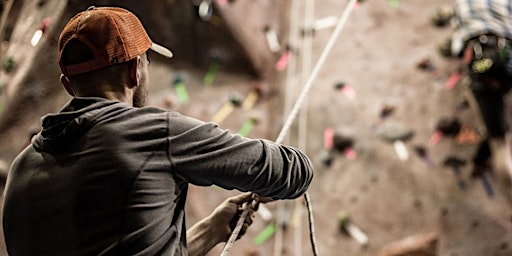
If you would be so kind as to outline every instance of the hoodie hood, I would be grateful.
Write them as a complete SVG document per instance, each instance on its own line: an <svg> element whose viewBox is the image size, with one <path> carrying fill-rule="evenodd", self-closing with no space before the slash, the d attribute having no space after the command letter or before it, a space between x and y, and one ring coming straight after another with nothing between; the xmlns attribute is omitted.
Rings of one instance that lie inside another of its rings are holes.
<svg viewBox="0 0 512 256"><path fill-rule="evenodd" d="M32 142L36 150L51 153L57 153L65 151L76 142L76 140L85 134L98 119L100 113L110 106L117 104L126 104L119 102L113 101L101 98L74 98L67 103L59 113L49 114L42 118L42 131L36 135Z"/></svg>

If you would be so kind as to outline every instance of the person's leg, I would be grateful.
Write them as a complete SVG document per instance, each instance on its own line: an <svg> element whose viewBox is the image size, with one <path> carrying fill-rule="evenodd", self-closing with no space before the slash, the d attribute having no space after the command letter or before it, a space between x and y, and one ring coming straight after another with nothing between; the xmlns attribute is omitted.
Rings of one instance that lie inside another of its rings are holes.
<svg viewBox="0 0 512 256"><path fill-rule="evenodd" d="M480 165L482 166L488 164L491 156L491 149L490 144L488 139L484 140L479 144L475 154L472 160L474 164Z"/></svg>
<svg viewBox="0 0 512 256"><path fill-rule="evenodd" d="M482 120L486 128L486 137L478 146L472 160L473 164L473 176L477 177L484 174L486 172L496 171L499 176L503 177L503 172L507 172L505 167L504 142L504 138L507 125L505 120L503 94L500 92L486 88L485 85L474 79L471 84L472 92L478 104L478 106Z"/></svg>
<svg viewBox="0 0 512 256"><path fill-rule="evenodd" d="M512 134L508 136L508 140L505 142L505 135L507 130L507 118L505 114L507 111L505 102L506 96L499 92L487 90L472 90L479 105L481 116L487 130L487 138L478 147L473 159L473 173L474 177L480 177L477 175L486 175L486 172L491 172L494 176L496 188L512 202L512 171L511 166L506 164L512 163Z"/></svg>
<svg viewBox="0 0 512 256"><path fill-rule="evenodd" d="M499 139L503 140L505 133L507 129L507 125L505 120L505 116L503 96L502 92L491 90L481 88L480 85L471 85L477 88L472 88L472 92L478 104L481 116L487 131L487 137L490 139Z"/></svg>

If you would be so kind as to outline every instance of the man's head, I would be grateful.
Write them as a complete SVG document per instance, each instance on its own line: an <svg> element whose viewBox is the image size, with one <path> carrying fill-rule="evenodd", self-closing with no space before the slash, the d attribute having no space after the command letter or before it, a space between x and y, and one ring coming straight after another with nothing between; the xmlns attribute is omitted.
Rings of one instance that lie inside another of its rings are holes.
<svg viewBox="0 0 512 256"><path fill-rule="evenodd" d="M59 63L62 73L61 80L69 93L73 96L98 96L102 90L123 89L123 87L132 87L134 91L139 90L145 90L143 81L147 81L147 57L145 53L151 49L169 58L173 56L169 50L152 42L138 18L132 13L122 8L106 7L98 8L92 7L87 10L78 14L70 20L61 33L58 48Z"/></svg>

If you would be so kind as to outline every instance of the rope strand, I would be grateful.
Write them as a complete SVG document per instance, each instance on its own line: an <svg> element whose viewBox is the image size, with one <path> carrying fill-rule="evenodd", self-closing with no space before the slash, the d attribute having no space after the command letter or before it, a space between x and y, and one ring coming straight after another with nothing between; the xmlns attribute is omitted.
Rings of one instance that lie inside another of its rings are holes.
<svg viewBox="0 0 512 256"><path fill-rule="evenodd" d="M325 61L328 55L332 49L345 23L353 9L357 0L350 0L335 28L330 38L320 56L303 88L303 89L278 136L274 143L281 144L298 113L312 86L314 81ZM227 256L227 255L238 235L250 209L246 208L242 214L237 224L225 246L221 256ZM312 209L310 209L309 196L307 192L304 195L307 202L309 220L311 229L313 228ZM310 229L310 234L314 255L318 256L318 249L316 248L316 244L314 230ZM250 205L246 206L250 208Z"/></svg>
<svg viewBox="0 0 512 256"><path fill-rule="evenodd" d="M348 17L353 9L355 4L358 0L350 0L350 1L343 14L336 26L334 31L326 45L323 51L313 69L305 84L301 93L298 98L285 123L275 142L279 144L283 141L288 131L296 117L313 84L313 82L318 74L320 69L323 65L328 55L332 49Z"/></svg>
<svg viewBox="0 0 512 256"><path fill-rule="evenodd" d="M227 256L232 246L238 237L238 235L249 213L251 206L252 200L248 201L250 202L245 203L244 211L242 213L232 233L227 242L225 247L222 252L221 256ZM254 193L252 197L256 196L255 195ZM232 235L235 234L237 235Z"/></svg>
<svg viewBox="0 0 512 256"><path fill-rule="evenodd" d="M309 224L310 234L310 239L313 252L313 254L314 256L318 256L319 254L315 236L314 225L314 221L312 209L311 201L308 193L305 193L304 196L306 204L308 215Z"/></svg>

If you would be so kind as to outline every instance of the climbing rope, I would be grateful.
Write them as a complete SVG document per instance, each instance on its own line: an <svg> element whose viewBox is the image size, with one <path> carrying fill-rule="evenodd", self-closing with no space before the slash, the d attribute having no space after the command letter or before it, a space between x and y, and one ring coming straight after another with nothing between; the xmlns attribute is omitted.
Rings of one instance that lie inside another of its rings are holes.
<svg viewBox="0 0 512 256"><path fill-rule="evenodd" d="M276 143L281 143L286 135L301 107L307 96L320 69L323 65L327 57L335 43L348 17L353 9L355 4L358 0L350 0L348 5L345 10L342 16L338 22L331 36L317 62L314 67L299 96L285 123L282 128L281 131L276 140Z"/></svg>
<svg viewBox="0 0 512 256"><path fill-rule="evenodd" d="M358 0L350 0L326 45L305 84L295 104L287 118L275 142L275 143L280 144L285 138L288 131L293 123L313 84L313 82L316 78L328 55L332 49L339 35L354 7L357 1ZM245 208L241 215L240 219L238 221L221 254L221 256L227 256L241 229L250 210L250 204L246 204ZM306 192L304 195L308 209L308 217L310 225L310 237L314 255L315 256L319 255L314 233L314 225L312 211L308 193Z"/></svg>
<svg viewBox="0 0 512 256"><path fill-rule="evenodd" d="M316 242L314 225L314 221L311 202L310 198L308 193L305 193L304 198L305 198L306 206L308 211L308 215L310 234L310 239L312 247L313 253L313 255L317 256L319 255L318 248Z"/></svg>
<svg viewBox="0 0 512 256"><path fill-rule="evenodd" d="M313 33L306 32L303 38L302 47L302 69L301 82L303 82L311 70L312 57L313 45ZM308 101L309 103L307 96L303 104L299 118L298 143L298 147L302 150L306 151L307 141L306 136L307 132L308 110L307 112ZM314 21L314 14L315 0L305 0L304 25L305 29L312 25Z"/></svg>
<svg viewBox="0 0 512 256"><path fill-rule="evenodd" d="M313 42L314 30L313 26L315 9L315 0L304 0L304 15L303 26L302 49L301 67L300 84L303 84L306 80L311 71L312 65ZM307 97L304 102L301 108L298 119L298 127L297 142L298 148L306 152L307 148L308 120L308 113L309 97ZM290 220L294 223L294 256L302 256L302 222L300 218L301 216L303 204L297 201L293 207L293 215L295 219ZM277 242L281 245L280 251L275 252L274 256L282 256L283 238ZM280 226L278 230L282 233L284 233L284 226ZM284 207L283 203L279 204Z"/></svg>

